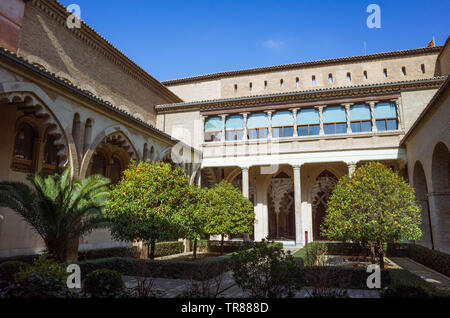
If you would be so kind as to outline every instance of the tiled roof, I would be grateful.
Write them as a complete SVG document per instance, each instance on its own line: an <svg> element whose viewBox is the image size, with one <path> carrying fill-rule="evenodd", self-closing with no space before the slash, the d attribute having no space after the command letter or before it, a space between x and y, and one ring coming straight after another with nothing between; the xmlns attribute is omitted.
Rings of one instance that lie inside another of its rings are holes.
<svg viewBox="0 0 450 318"><path fill-rule="evenodd" d="M132 60L103 37L87 24L81 20L81 28L77 29L77 28L70 29L75 35L84 39L97 49L101 49L105 57L113 61L113 63L121 65L123 69L133 76L139 78L142 82L152 86L158 94L162 95L173 101L183 101L177 95L168 89ZM56 0L32 0L32 4L37 6L47 13L54 19L60 23L65 24L66 19L72 14L66 10L66 7Z"/></svg>
<svg viewBox="0 0 450 318"><path fill-rule="evenodd" d="M439 52L443 46L437 46L433 47L420 48L387 52L364 55L339 58L320 60L272 66L239 70L214 73L203 75L183 78L164 81L160 83L168 86L193 82L238 76L262 73L271 72L290 70L306 67L357 62L378 59L382 59L394 57L435 53Z"/></svg>
<svg viewBox="0 0 450 318"><path fill-rule="evenodd" d="M360 85L338 87L334 88L319 88L311 90L277 93L262 95L255 95L243 97L229 98L220 99L189 102L159 105L154 106L157 111L167 111L185 108L192 108L211 105L230 104L241 102L252 102L252 104L258 104L258 101L262 101L269 100L273 102L284 97L292 97L301 99L302 96L314 94L327 93L348 92L365 89L376 88L406 87L427 84L431 84L436 86L441 84L447 78L444 76L440 76L431 78L392 82Z"/></svg>
<svg viewBox="0 0 450 318"><path fill-rule="evenodd" d="M136 117L98 97L84 91L80 88L70 83L54 74L33 65L23 58L8 50L0 46L0 57L4 57L42 76L66 88L79 95L81 95L93 102L108 110L112 111L121 116L155 133L165 138L177 142L181 142L168 134L160 130Z"/></svg>

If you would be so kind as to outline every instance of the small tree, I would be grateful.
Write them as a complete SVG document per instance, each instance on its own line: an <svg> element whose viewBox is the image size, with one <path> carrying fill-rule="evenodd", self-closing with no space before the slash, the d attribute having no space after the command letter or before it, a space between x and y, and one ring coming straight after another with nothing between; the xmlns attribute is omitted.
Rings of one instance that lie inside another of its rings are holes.
<svg viewBox="0 0 450 318"><path fill-rule="evenodd" d="M105 209L106 214L113 224L111 231L114 238L127 241L142 240L150 245L150 259L154 258L156 240L164 240L182 237L185 220L180 212L191 195L186 175L181 168L172 169L170 164L159 162L152 162L148 161L136 164L131 162L128 169L124 171L122 179L111 191L111 198Z"/></svg>
<svg viewBox="0 0 450 318"><path fill-rule="evenodd" d="M253 205L248 199L243 196L241 192L230 183L224 180L212 188L207 190L206 194L207 198L207 206L205 212L206 222L205 229L205 233L211 235L221 234L221 253L223 253L224 235L227 234L236 234L253 233L253 228L255 215Z"/></svg>
<svg viewBox="0 0 450 318"><path fill-rule="evenodd" d="M353 173L351 179L348 175L341 177L328 202L328 206L323 225L321 226L323 235L330 239L357 242L365 245L369 244L371 248L372 263L377 255L380 260L380 267L384 269L384 242L395 241L402 239L416 240L421 237L421 231L419 227L421 220L420 208L416 203L414 191L404 179L397 173L377 162L371 162L360 167Z"/></svg>
<svg viewBox="0 0 450 318"><path fill-rule="evenodd" d="M206 216L205 211L207 198L206 197L206 193L207 189L202 189L195 185L189 185L188 195L184 198L184 201L177 214L177 223L181 225L180 235L184 238L193 241L193 258L196 259L197 251L197 243L200 236L205 234Z"/></svg>
<svg viewBox="0 0 450 318"><path fill-rule="evenodd" d="M102 211L109 198L108 179L100 175L94 175L82 180L70 178L70 169L66 169L62 174L56 173L45 178L39 174L34 174L27 177L31 187L21 182L0 182L0 207L7 207L19 214L42 238L49 253L60 262L77 260L79 236L85 235L98 228L106 227L108 223Z"/></svg>

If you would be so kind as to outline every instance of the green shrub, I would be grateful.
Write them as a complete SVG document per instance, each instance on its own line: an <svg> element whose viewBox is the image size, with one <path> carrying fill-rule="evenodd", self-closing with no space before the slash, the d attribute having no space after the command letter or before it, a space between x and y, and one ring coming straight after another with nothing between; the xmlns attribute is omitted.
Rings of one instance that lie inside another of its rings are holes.
<svg viewBox="0 0 450 318"><path fill-rule="evenodd" d="M0 264L0 281L6 282L10 282L14 281L14 275L17 273L22 269L24 269L30 265L26 263L19 261L8 261Z"/></svg>
<svg viewBox="0 0 450 318"><path fill-rule="evenodd" d="M13 261L17 261L24 262L31 265L40 255L36 254L32 255L16 255L18 256L0 258L0 264L6 262Z"/></svg>
<svg viewBox="0 0 450 318"><path fill-rule="evenodd" d="M303 265L306 266L325 265L325 258L327 254L328 249L326 244L322 242L311 242L295 253L294 256L296 258L301 258L303 261Z"/></svg>
<svg viewBox="0 0 450 318"><path fill-rule="evenodd" d="M113 257L122 257L139 258L139 252L137 246L125 246L121 247L105 248L100 249L82 250L78 252L78 260L80 261L84 260L93 259Z"/></svg>
<svg viewBox="0 0 450 318"><path fill-rule="evenodd" d="M68 274L62 266L52 260L46 255L42 255L34 261L32 265L21 268L19 272L14 275L15 281L7 285L2 291L3 297L24 298L42 298L65 297L74 297L73 293L67 289L67 278Z"/></svg>
<svg viewBox="0 0 450 318"><path fill-rule="evenodd" d="M279 245L271 244L263 241L255 243L252 248L234 253L231 257L231 268L233 272L233 276L236 283L241 289L250 293L251 297L259 298L264 297L274 298L293 297L295 290L300 289L296 276L298 266L290 253L285 253Z"/></svg>
<svg viewBox="0 0 450 318"><path fill-rule="evenodd" d="M219 257L207 258L197 261L163 260L140 259L126 258L112 258L89 260L78 262L80 266L81 271L84 275L100 268L106 268L118 271L123 275L134 276L148 276L165 278L201 280L214 277L228 270L229 270L229 262L230 256L225 255Z"/></svg>
<svg viewBox="0 0 450 318"><path fill-rule="evenodd" d="M89 273L86 277L84 284L84 291L92 297L115 297L120 295L124 292L125 286L121 274L117 271L109 269L98 269Z"/></svg>
<svg viewBox="0 0 450 318"><path fill-rule="evenodd" d="M184 243L181 241L171 241L169 242L159 242L155 244L155 257L159 257L183 253L184 249Z"/></svg>
<svg viewBox="0 0 450 318"><path fill-rule="evenodd" d="M435 270L447 276L450 276L450 254L445 253L427 248L419 245L413 244L408 244L408 257L415 261Z"/></svg>
<svg viewBox="0 0 450 318"><path fill-rule="evenodd" d="M407 284L394 284L383 289L380 293L380 298L430 298L430 293L424 288L420 286L411 285Z"/></svg>

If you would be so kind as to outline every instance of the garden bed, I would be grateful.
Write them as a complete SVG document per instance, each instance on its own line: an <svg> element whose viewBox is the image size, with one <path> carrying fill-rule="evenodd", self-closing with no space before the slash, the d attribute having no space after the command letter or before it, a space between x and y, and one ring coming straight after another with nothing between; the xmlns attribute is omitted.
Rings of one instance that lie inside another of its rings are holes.
<svg viewBox="0 0 450 318"><path fill-rule="evenodd" d="M104 268L116 270L124 275L131 276L147 276L165 278L203 280L213 278L229 269L229 255L205 258L195 261L171 260L155 260L145 259L123 258L110 258L89 260L78 262L80 266L83 277L84 276L96 269Z"/></svg>

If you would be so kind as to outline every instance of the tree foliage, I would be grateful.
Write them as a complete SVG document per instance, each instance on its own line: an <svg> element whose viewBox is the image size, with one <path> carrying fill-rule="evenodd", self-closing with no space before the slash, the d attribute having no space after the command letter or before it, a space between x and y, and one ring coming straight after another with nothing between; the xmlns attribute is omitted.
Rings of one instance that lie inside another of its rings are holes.
<svg viewBox="0 0 450 318"><path fill-rule="evenodd" d="M18 213L27 223L33 227L43 240L49 253L59 261L68 261L68 247L81 236L86 234L97 228L106 227L107 223L102 211L109 198L108 179L100 175L94 175L82 180L76 179L72 180L70 176L70 169L66 169L62 174L56 173L45 178L39 174L29 175L27 178L32 187L20 182L0 182L0 207L7 207Z"/></svg>
<svg viewBox="0 0 450 318"><path fill-rule="evenodd" d="M419 227L421 220L420 208L416 203L414 191L405 180L392 170L377 162L371 162L356 169L351 177L345 175L339 181L328 202L328 206L323 225L321 226L323 235L332 240L351 241L363 244L369 244L373 247L374 251L380 258L380 264L383 268L383 242L395 241L403 239L416 240L421 237L421 231Z"/></svg>
<svg viewBox="0 0 450 318"><path fill-rule="evenodd" d="M225 234L249 234L253 232L254 219L255 217L253 205L248 199L243 196L241 192L230 183L224 180L223 180L212 188L205 190L207 199L206 200L205 219L206 217L205 233L212 235L222 234L222 241Z"/></svg>
<svg viewBox="0 0 450 318"><path fill-rule="evenodd" d="M173 170L170 164L159 162L153 162L147 161L136 164L132 161L129 166L124 172L121 181L112 188L111 198L104 211L113 224L111 231L114 238L127 241L142 240L151 244L151 259L154 255L154 245L157 240L175 239L186 235L186 228L189 224L189 220L186 215L193 212L189 205L192 201L195 192L189 185L184 170L178 167Z"/></svg>

